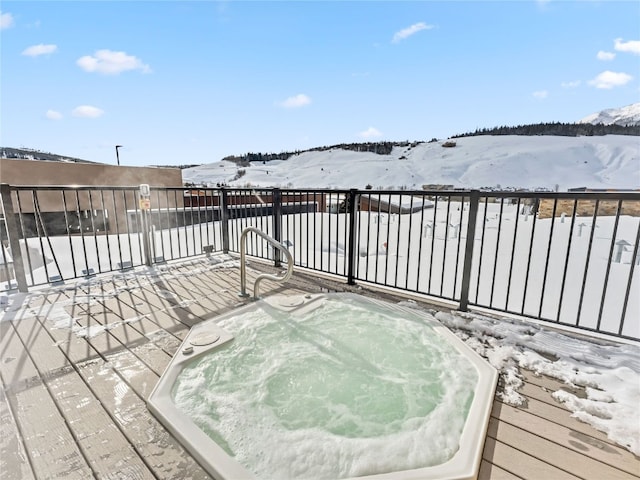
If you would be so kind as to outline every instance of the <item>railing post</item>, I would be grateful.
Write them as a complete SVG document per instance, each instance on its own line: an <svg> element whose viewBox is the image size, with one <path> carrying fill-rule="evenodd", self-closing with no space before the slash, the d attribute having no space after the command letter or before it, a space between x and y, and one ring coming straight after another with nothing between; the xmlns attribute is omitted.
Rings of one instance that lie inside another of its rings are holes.
<svg viewBox="0 0 640 480"><path fill-rule="evenodd" d="M477 190L470 190L470 205L466 237L465 252L462 281L461 286L461 294L459 306L459 311L468 311L468 306L469 290L471 275L471 271L475 237L476 226L480 192Z"/></svg>
<svg viewBox="0 0 640 480"><path fill-rule="evenodd" d="M275 187L272 192L272 204L273 206L272 223L273 238L279 243L281 242L282 232L282 197L281 190ZM274 267L281 267L281 257L279 249L273 248L274 256Z"/></svg>
<svg viewBox="0 0 640 480"><path fill-rule="evenodd" d="M355 285L355 268L357 252L356 246L357 224L357 218L356 213L358 210L356 203L358 198L357 189L350 189L348 196L348 207L347 209L349 225L348 254L347 285Z"/></svg>
<svg viewBox="0 0 640 480"><path fill-rule="evenodd" d="M0 192L4 214L5 223L7 231L7 235L11 252L15 277L19 292L28 293L25 269L20 246L18 228L15 217L10 185L4 183L0 185ZM8 280L10 286L10 277Z"/></svg>
<svg viewBox="0 0 640 480"><path fill-rule="evenodd" d="M145 252L145 265L149 267L153 265L154 255L151 238L152 232L150 227L149 210L142 210L141 213L142 218L143 238L143 245Z"/></svg>
<svg viewBox="0 0 640 480"><path fill-rule="evenodd" d="M153 251L153 243L151 237L153 234L151 227L150 216L150 188L148 184L141 184L139 187L139 203L142 227L142 231L143 247L145 251L145 265L151 267L155 256L155 251Z"/></svg>
<svg viewBox="0 0 640 480"><path fill-rule="evenodd" d="M225 187L221 187L220 192L220 217L221 225L222 243L223 253L229 253L229 220L228 199L228 195Z"/></svg>

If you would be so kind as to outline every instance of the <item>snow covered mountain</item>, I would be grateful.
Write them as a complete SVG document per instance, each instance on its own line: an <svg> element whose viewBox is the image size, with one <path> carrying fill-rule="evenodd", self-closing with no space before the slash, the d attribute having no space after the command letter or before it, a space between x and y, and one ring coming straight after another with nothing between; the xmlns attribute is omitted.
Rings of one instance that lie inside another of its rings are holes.
<svg viewBox="0 0 640 480"><path fill-rule="evenodd" d="M70 163L87 163L94 164L95 162L67 156L31 149L22 148L0 147L0 158L15 159L33 160L56 161Z"/></svg>
<svg viewBox="0 0 640 480"><path fill-rule="evenodd" d="M190 168L183 170L183 181L212 186L218 185L295 188L363 188L369 184L374 188L398 188L421 189L424 184L437 184L468 188L538 188L567 190L575 187L633 189L640 189L640 137L621 135L575 137L551 136L480 136L455 138L455 147L443 148L443 142L421 143L415 146L395 147L389 155L333 149L325 151L311 151L292 156L288 159L265 162L253 162L247 167L241 167L232 162L222 161Z"/></svg>
<svg viewBox="0 0 640 480"><path fill-rule="evenodd" d="M585 123L609 125L614 124L625 126L640 125L640 103L636 103L624 107L607 109L597 113L592 114L582 119L578 123Z"/></svg>

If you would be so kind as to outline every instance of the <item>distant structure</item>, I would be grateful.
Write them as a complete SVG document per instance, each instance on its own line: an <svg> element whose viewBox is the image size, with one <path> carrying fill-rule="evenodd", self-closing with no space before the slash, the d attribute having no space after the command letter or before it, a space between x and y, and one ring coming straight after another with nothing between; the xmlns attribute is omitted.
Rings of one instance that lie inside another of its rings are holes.
<svg viewBox="0 0 640 480"><path fill-rule="evenodd" d="M555 217L561 217L563 214L567 216L573 216L574 201L569 199L557 199ZM576 216L593 216L595 208L595 201L589 200L578 200L576 208ZM540 199L538 210L538 214L539 218L549 218L553 215L554 199ZM600 201L598 204L598 215L608 216L615 215L618 205L618 201ZM640 192L640 189L597 189L585 187L569 188L567 192L592 192L596 193L615 192ZM640 216L640 206L639 202L624 202L620 215Z"/></svg>
<svg viewBox="0 0 640 480"><path fill-rule="evenodd" d="M83 162L71 162L0 158L0 182L12 185L38 185L61 186L77 185L86 186L135 186L144 183L154 186L171 186L182 187L182 175L180 169L172 168L120 166L97 163Z"/></svg>
<svg viewBox="0 0 640 480"><path fill-rule="evenodd" d="M56 186L131 187L136 188L141 184L148 184L152 187L183 187L181 169L169 168L119 166L86 162L49 161L0 158L0 182L14 186ZM122 215L113 221L112 212L135 208L138 201L136 191L132 189L108 196L103 205L102 199L96 194L93 198L85 191L79 190L77 195L71 193L65 194L63 202L59 191L40 191L35 205L30 192L23 192L20 196L23 215L21 221L27 231L37 229L36 214L37 209L43 222L51 229L50 234L58 234L73 230L73 226L80 223L78 218L92 219L91 223L97 229L108 232L116 228L126 228L126 218ZM171 205L160 205L164 207L184 207L183 193L159 199L164 203L170 201Z"/></svg>

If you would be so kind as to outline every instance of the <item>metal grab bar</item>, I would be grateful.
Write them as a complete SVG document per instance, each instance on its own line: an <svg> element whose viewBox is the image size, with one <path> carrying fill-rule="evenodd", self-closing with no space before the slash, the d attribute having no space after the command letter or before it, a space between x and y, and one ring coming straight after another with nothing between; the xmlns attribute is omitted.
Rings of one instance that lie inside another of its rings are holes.
<svg viewBox="0 0 640 480"><path fill-rule="evenodd" d="M253 299L257 301L259 283L264 279L268 279L276 281L286 281L292 276L293 270L293 257L287 248L279 242L260 230L254 227L246 227L243 231L240 238L240 278L241 290L238 296L245 297L250 296L246 291L246 238L248 234L252 232L258 235L268 242L269 244L283 252L287 260L287 270L284 276L273 275L269 274L261 274L257 276L254 285Z"/></svg>

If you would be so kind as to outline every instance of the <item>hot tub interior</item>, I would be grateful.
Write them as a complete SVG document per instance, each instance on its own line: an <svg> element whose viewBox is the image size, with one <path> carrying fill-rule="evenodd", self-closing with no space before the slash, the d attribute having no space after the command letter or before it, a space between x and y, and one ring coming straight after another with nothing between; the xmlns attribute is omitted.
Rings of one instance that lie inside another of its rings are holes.
<svg viewBox="0 0 640 480"><path fill-rule="evenodd" d="M351 294L326 294L306 297L276 297L268 301L260 301L194 327L148 400L150 408L216 478L348 478L379 474L392 479L400 472L407 478L470 478L476 475L497 376L495 371L431 316L419 311Z"/></svg>

